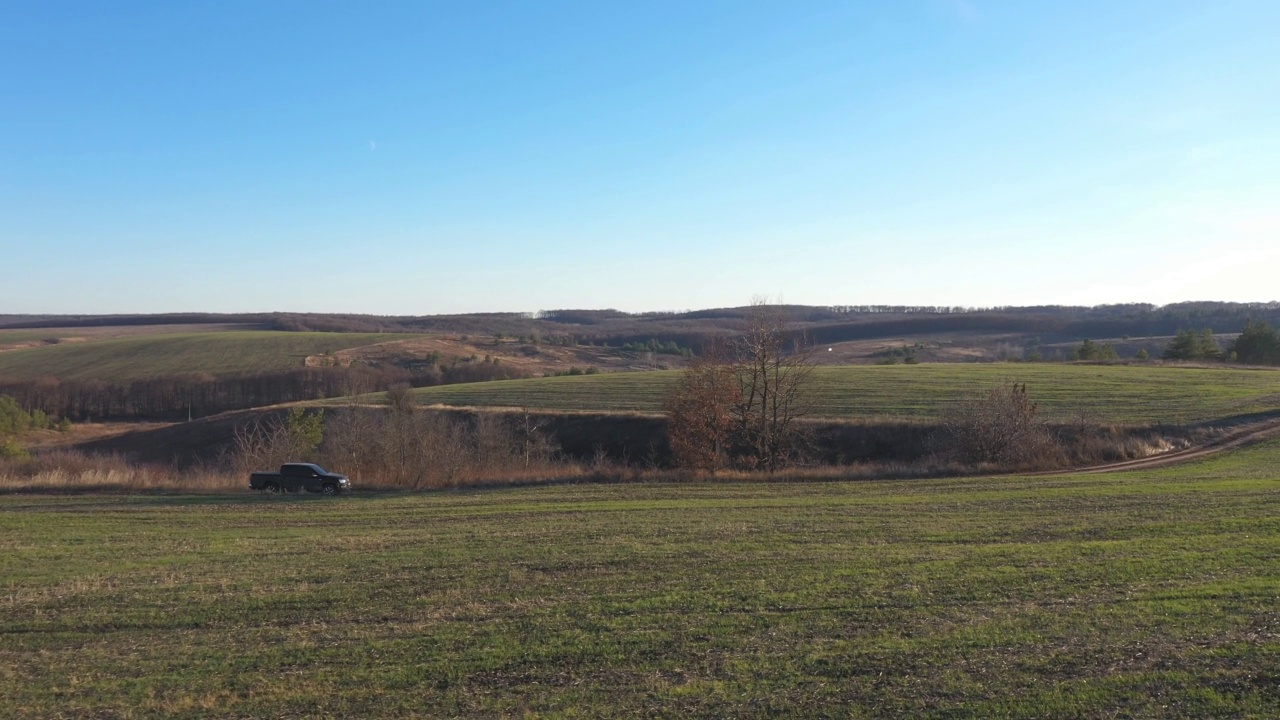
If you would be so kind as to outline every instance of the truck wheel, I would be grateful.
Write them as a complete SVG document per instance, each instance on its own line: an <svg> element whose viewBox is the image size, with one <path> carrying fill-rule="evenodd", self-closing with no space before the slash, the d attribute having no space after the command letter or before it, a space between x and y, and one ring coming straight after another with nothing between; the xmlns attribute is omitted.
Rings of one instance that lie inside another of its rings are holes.
<svg viewBox="0 0 1280 720"><path fill-rule="evenodd" d="M332 483L325 483L321 489L321 493L325 495L337 495L339 492L337 485Z"/></svg>
<svg viewBox="0 0 1280 720"><path fill-rule="evenodd" d="M281 491L279 487L276 483L270 482L265 484L263 488L263 492L269 494L277 494Z"/></svg>

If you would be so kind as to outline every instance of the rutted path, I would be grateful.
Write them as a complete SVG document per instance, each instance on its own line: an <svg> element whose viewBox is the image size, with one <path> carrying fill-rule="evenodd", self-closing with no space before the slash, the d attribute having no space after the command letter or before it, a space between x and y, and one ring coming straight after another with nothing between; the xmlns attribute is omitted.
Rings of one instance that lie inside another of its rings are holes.
<svg viewBox="0 0 1280 720"><path fill-rule="evenodd" d="M1280 437L1280 416L1239 426L1224 435L1206 443L1171 452L1120 462L1074 469L1066 469L1038 472L1033 475L1094 474L1146 469L1166 466L1186 462L1260 442Z"/></svg>

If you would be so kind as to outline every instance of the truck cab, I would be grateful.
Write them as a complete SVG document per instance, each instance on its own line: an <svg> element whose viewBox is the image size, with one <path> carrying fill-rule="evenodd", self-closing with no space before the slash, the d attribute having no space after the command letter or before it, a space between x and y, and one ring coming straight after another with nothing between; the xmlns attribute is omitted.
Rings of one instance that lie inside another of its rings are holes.
<svg viewBox="0 0 1280 720"><path fill-rule="evenodd" d="M286 463L281 466L279 472L253 472L250 478L250 489L259 490L268 493L277 493L283 491L293 492L304 490L308 492L335 495L350 489L350 481L345 475L328 471L318 465L311 463Z"/></svg>

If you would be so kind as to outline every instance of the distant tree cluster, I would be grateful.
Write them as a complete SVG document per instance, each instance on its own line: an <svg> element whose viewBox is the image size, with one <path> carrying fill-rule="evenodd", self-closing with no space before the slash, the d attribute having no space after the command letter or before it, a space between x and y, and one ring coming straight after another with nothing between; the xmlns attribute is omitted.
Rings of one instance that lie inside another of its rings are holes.
<svg viewBox="0 0 1280 720"><path fill-rule="evenodd" d="M1110 343L1106 343L1099 345L1090 339L1086 338L1079 347L1073 349L1070 355L1070 360L1091 361L1096 361L1117 360L1119 357L1115 349Z"/></svg>
<svg viewBox="0 0 1280 720"><path fill-rule="evenodd" d="M554 377L567 376L579 376L599 374L600 370L595 366L589 366L585 368L581 368L576 366L572 366L565 370L555 371L549 374Z"/></svg>
<svg viewBox="0 0 1280 720"><path fill-rule="evenodd" d="M486 355L483 359L474 355L464 358L454 357L448 363L438 362L425 367L414 368L413 376L407 381L412 385L417 387L526 378L531 376L529 372L515 365L501 362L501 359Z"/></svg>
<svg viewBox="0 0 1280 720"><path fill-rule="evenodd" d="M30 431L54 428L64 430L69 429L69 423L65 420L57 421L38 409L30 412L25 411L14 398L6 395L0 395L0 460L24 460L29 458L29 454L19 441L20 436Z"/></svg>
<svg viewBox="0 0 1280 720"><path fill-rule="evenodd" d="M1246 324L1244 329L1233 345L1233 353L1238 361L1243 363L1263 365L1280 365L1280 336L1274 328L1265 322L1255 322L1251 320Z"/></svg>
<svg viewBox="0 0 1280 720"><path fill-rule="evenodd" d="M1225 352L1215 339L1211 329L1191 330L1180 330L1163 353L1163 359L1212 361L1222 360L1259 365L1280 365L1280 333L1265 321L1249 319L1240 334Z"/></svg>
<svg viewBox="0 0 1280 720"><path fill-rule="evenodd" d="M835 305L824 308L829 312L840 315L861 314L957 314L989 311L989 308L968 307L960 306L913 306L891 305Z"/></svg>
<svg viewBox="0 0 1280 720"><path fill-rule="evenodd" d="M922 343L916 343L909 346L905 345L880 352L876 364L882 365L907 364L919 364L918 351L927 349L926 345Z"/></svg>
<svg viewBox="0 0 1280 720"><path fill-rule="evenodd" d="M637 352L650 352L660 354L680 355L686 357L691 357L692 353L691 349L680 346L675 340L663 342L655 338L651 338L646 342L631 342L623 344L622 348L624 351Z"/></svg>
<svg viewBox="0 0 1280 720"><path fill-rule="evenodd" d="M1198 331L1194 330L1179 330L1174 338L1166 348L1163 354L1163 359L1176 360L1218 360L1223 358L1222 350L1214 338L1212 330L1207 328Z"/></svg>
<svg viewBox="0 0 1280 720"><path fill-rule="evenodd" d="M16 436L32 430L49 429L62 426L60 422L50 417L39 408L29 412L23 409L13 397L6 395L0 395L0 438Z"/></svg>

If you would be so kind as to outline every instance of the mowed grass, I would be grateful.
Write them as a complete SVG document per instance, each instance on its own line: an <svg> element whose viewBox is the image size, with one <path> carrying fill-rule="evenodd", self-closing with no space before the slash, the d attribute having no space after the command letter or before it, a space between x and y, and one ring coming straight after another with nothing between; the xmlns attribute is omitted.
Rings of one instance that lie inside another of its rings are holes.
<svg viewBox="0 0 1280 720"><path fill-rule="evenodd" d="M0 507L0 717L457 717L909 717L913 718L1280 717L1280 444L1274 443L1150 473L915 482L595 485L336 498L9 496Z"/></svg>
<svg viewBox="0 0 1280 720"><path fill-rule="evenodd" d="M82 343L72 343L0 353L0 377L20 380L50 375L62 379L95 379L107 381L125 381L167 375L204 372L219 375L268 372L302 367L307 356L411 337L402 334L283 332L271 331L217 331L136 336Z"/></svg>
<svg viewBox="0 0 1280 720"><path fill-rule="evenodd" d="M1250 413L1280 410L1280 372L1264 370L1146 366L1102 366L1058 364L938 364L909 366L827 366L816 368L810 389L816 415L834 417L931 419L975 391L1005 380L1023 382L1048 417L1062 420L1078 418L1082 412L1093 422L1143 423L1160 422L1176 424ZM680 374L676 371L543 378L416 389L418 402L458 405L505 406L566 410L615 411L659 411L666 391Z"/></svg>

